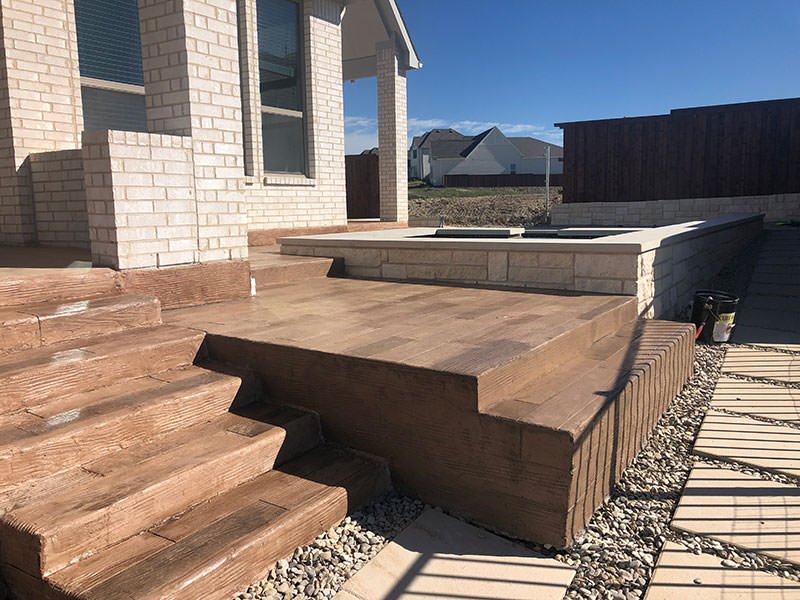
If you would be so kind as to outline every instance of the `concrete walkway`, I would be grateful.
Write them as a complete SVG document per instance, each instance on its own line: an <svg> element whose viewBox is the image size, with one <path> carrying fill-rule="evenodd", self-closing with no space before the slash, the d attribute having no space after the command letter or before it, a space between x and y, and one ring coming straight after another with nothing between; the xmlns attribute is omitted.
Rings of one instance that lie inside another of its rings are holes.
<svg viewBox="0 0 800 600"><path fill-rule="evenodd" d="M513 600L532 598L539 600L561 600L574 576L574 569L554 559L539 557L525 547L429 508L351 579L347 581L335 600L427 600L478 599Z"/></svg>
<svg viewBox="0 0 800 600"><path fill-rule="evenodd" d="M800 229L796 228L766 229L747 293L740 307L733 342L748 345L728 348L712 402L695 442L694 454L748 468L750 472L776 473L784 477L783 482L699 462L690 474L671 524L673 529L714 540L791 564L800 565L800 378ZM800 599L800 584L781 577L724 564L717 556L695 555L682 546L668 542L664 548L651 581L646 600L667 600L687 598L725 600L759 598Z"/></svg>

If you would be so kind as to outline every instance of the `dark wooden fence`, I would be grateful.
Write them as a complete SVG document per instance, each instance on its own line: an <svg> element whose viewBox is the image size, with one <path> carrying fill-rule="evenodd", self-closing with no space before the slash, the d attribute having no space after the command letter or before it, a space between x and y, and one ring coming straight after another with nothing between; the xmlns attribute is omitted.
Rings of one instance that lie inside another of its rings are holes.
<svg viewBox="0 0 800 600"><path fill-rule="evenodd" d="M369 155L345 155L347 216L352 219L365 218L378 218L380 214L379 187L379 157L373 153Z"/></svg>
<svg viewBox="0 0 800 600"><path fill-rule="evenodd" d="M563 190L565 202L630 201L703 197L719 197L800 192L800 99L770 101L674 110L669 115L556 124L564 130L564 165Z"/></svg>
<svg viewBox="0 0 800 600"><path fill-rule="evenodd" d="M443 175L443 187L539 187L545 185L545 174L497 174L495 175ZM549 183L553 186L561 186L561 174L551 174Z"/></svg>

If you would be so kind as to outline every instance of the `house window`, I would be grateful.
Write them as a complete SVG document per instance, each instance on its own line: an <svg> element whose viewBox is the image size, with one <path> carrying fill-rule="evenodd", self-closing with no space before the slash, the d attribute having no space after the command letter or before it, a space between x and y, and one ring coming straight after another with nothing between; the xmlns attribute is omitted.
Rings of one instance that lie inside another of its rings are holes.
<svg viewBox="0 0 800 600"><path fill-rule="evenodd" d="M512 174L516 174L517 169L517 165L515 163L511 163L510 166L510 173Z"/></svg>
<svg viewBox="0 0 800 600"><path fill-rule="evenodd" d="M84 121L84 129L106 129L136 131L146 131L147 127L138 7L137 0L74 0Z"/></svg>
<svg viewBox="0 0 800 600"><path fill-rule="evenodd" d="M260 93L265 172L306 173L303 77L302 73L303 67L301 25L301 5L294 0L257 0L257 21Z"/></svg>

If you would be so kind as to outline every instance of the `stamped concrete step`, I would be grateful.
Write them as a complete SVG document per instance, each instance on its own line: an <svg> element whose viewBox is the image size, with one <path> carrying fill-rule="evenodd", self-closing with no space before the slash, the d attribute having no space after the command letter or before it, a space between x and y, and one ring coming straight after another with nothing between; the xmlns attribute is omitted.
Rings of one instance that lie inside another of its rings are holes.
<svg viewBox="0 0 800 600"><path fill-rule="evenodd" d="M511 349L499 347L494 350L499 354L511 352L512 360L498 360L498 365L478 375L478 409L483 410L513 395L538 386L540 381L548 375L582 356L587 349L600 340L635 322L636 316L636 300L614 297L595 308L580 315L572 322L559 324L560 315L548 315L552 332L548 339L526 352L515 352Z"/></svg>
<svg viewBox="0 0 800 600"><path fill-rule="evenodd" d="M520 451L527 468L537 474L538 484L534 498L541 505L560 506L559 519L554 516L541 526L541 539L546 535L556 543L563 543L580 531L645 442L651 430L692 372L694 343L693 328L687 324L648 320L635 322L600 340L584 352L583 358L564 362L563 366L523 392L514 395L482 411L488 416L516 422L520 428Z"/></svg>
<svg viewBox="0 0 800 600"><path fill-rule="evenodd" d="M9 508L2 520L3 547L2 561L33 575L53 573L69 564L138 533L159 522L219 494L226 492L315 447L321 439L317 415L286 408L277 408L266 405L250 405L216 419L83 464L74 474L74 482L56 494L32 494L25 503Z"/></svg>
<svg viewBox="0 0 800 600"><path fill-rule="evenodd" d="M74 340L41 348L0 356L0 389L4 390L0 398L0 414L43 402L49 398L93 390L116 382L123 378L135 377L193 363L198 354L205 334L199 331L171 326L160 326L153 328L141 328L109 335L95 337L89 340Z"/></svg>
<svg viewBox="0 0 800 600"><path fill-rule="evenodd" d="M151 327L161 323L160 306L158 299L128 295L116 295L83 300L45 304L30 304L0 311L0 353L38 347L75 339L114 333L138 327Z"/></svg>
<svg viewBox="0 0 800 600"><path fill-rule="evenodd" d="M126 380L114 385L89 392L61 396L42 404L29 406L27 410L0 418L0 489L28 480L53 474L81 464L99 456L140 443L152 438L211 420L226 412L235 403L241 405L254 399L256 383L251 377L243 384L241 378L189 365L147 376Z"/></svg>
<svg viewBox="0 0 800 600"><path fill-rule="evenodd" d="M103 268L50 268L36 269L14 268L12 269L0 269L0 305L5 307L47 303L76 301L119 293L121 289L119 274L111 269Z"/></svg>
<svg viewBox="0 0 800 600"><path fill-rule="evenodd" d="M251 275L255 280L257 290L267 285L294 282L311 278L322 277L337 273L339 269L335 259L324 257L312 257L283 255L277 252L269 252L262 250L250 250L250 263Z"/></svg>
<svg viewBox="0 0 800 600"><path fill-rule="evenodd" d="M386 465L340 449L323 446L146 531L53 574L41 583L18 569L6 566L5 575L13 589L30 589L39 598L50 600L129 600L134 589L137 600L156 600L164 598L175 600L228 600L261 576L276 561L291 554L297 546L307 543L367 501L387 490L389 483Z"/></svg>

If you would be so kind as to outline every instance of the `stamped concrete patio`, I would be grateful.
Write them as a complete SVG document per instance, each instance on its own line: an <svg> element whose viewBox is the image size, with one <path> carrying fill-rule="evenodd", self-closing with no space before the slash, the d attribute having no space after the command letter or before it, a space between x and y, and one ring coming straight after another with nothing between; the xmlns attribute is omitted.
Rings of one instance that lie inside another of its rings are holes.
<svg viewBox="0 0 800 600"><path fill-rule="evenodd" d="M742 345L728 349L714 395L694 446L694 454L722 462L697 464L690 475L671 524L676 531L712 539L789 565L800 566L800 352L800 285L796 284L800 259L800 228L771 228L764 233L733 341ZM695 556L678 544L666 545L650 584L647 600L673 600L688 596L704 599L800 599L800 583L706 556ZM748 472L723 468L725 464L743 466Z"/></svg>

